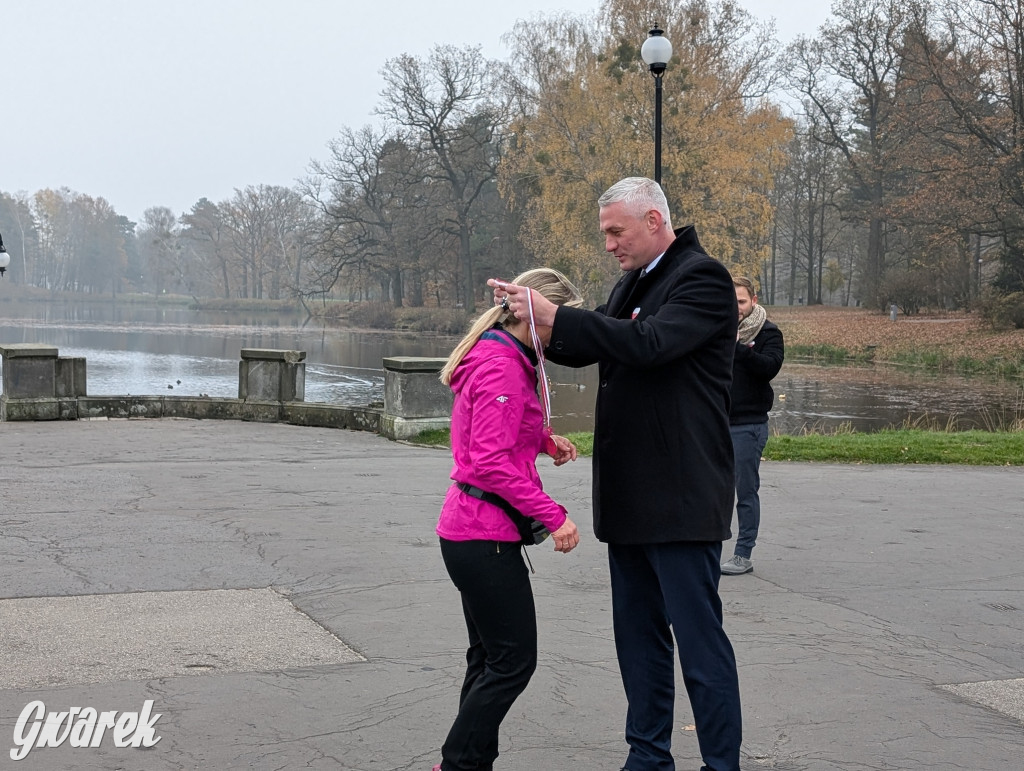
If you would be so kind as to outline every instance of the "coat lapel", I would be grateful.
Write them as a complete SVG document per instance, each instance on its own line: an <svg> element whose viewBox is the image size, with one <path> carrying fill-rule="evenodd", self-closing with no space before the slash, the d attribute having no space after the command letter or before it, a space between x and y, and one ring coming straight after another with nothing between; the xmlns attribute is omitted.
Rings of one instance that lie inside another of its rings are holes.
<svg viewBox="0 0 1024 771"><path fill-rule="evenodd" d="M691 251L704 252L697 239L696 232L692 224L675 230L676 238L666 251L654 271L643 279L643 284L638 286L641 270L637 269L622 277L610 294L606 309L607 315L614 318L630 318L634 309L654 284L658 283L661 277L667 275L670 265L674 266L678 255Z"/></svg>
<svg viewBox="0 0 1024 771"><path fill-rule="evenodd" d="M620 280L609 299L608 310L608 315L614 318L618 318L623 309L632 298L639 279L640 270L634 270Z"/></svg>

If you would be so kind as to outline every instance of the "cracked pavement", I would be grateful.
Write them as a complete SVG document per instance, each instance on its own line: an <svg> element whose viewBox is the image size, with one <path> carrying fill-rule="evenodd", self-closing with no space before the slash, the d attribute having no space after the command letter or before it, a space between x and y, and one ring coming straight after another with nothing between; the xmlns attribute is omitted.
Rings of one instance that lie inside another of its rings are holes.
<svg viewBox="0 0 1024 771"><path fill-rule="evenodd" d="M444 572L433 529L451 465L447 452L392 443L372 434L275 424L167 419L0 424L0 599L271 588L366 660L259 671L224 671L198 667L189 675L58 685L61 666L74 659L75 638L64 655L53 653L53 683L0 691L0 768L67 771L81 769L345 769L349 771L426 771L434 764L457 703L466 646L458 596ZM908 769L998 771L1022 768L1024 725L1020 720L1024 669L1024 469L765 463L762 467L762 526L752 574L722 579L726 626L737 652L744 712L743 768L797 771ZM580 525L582 545L568 556L532 547L541 650L538 672L505 721L497 768L507 771L617 771L624 758L624 704L613 647L605 547L593 540L590 522L590 462L585 458L559 469L540 463L546 487ZM153 747L37 748L17 764L9 759L17 716L35 698L52 711L91 706L98 710L138 710L151 698L161 741ZM679 677L674 752L680 771L701 766L691 716ZM78 646L96 649L95 630L83 621ZM145 671L144 661L117 668L107 661L105 671ZM115 660L122 648L113 640L107 655Z"/></svg>

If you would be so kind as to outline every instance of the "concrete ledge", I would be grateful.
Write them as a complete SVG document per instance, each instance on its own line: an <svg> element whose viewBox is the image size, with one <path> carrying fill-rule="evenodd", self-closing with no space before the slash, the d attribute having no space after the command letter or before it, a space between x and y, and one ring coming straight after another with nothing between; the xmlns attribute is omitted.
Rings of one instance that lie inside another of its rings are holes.
<svg viewBox="0 0 1024 771"><path fill-rule="evenodd" d="M175 418L237 420L262 423L286 422L294 425L337 428L376 432L392 439L409 439L424 431L449 428L453 393L437 379L447 359L434 357L389 357L384 359L385 376L383 410L375 405L356 407L304 402L305 351L246 348L241 350L238 399L199 396L123 395L88 396L86 390L87 361L79 357L59 358L57 347L29 344L0 345L0 354L4 356L3 392L0 396L0 421L14 421L94 419Z"/></svg>
<svg viewBox="0 0 1024 771"><path fill-rule="evenodd" d="M5 404L9 420L47 420L83 418L142 419L176 418L230 420L240 420L252 422L284 422L297 425L378 432L381 422L381 410L376 408L344 406L321 403L291 402L285 403L244 401L231 398L168 396L92 396L75 399L52 399L18 400Z"/></svg>
<svg viewBox="0 0 1024 771"><path fill-rule="evenodd" d="M306 351L275 349L265 349L243 348L240 352L240 358L243 360L255 360L282 361L291 364L302 362L306 359Z"/></svg>
<svg viewBox="0 0 1024 771"><path fill-rule="evenodd" d="M414 369L398 370L386 365L384 390L385 414L405 419L434 418L449 418L452 410L453 396L451 389L437 378L439 370L429 369ZM393 361L385 358L385 362Z"/></svg>
<svg viewBox="0 0 1024 771"><path fill-rule="evenodd" d="M163 416L163 398L158 396L95 396L91 397L79 397L78 402L79 415L83 418L129 418L133 417L144 418L159 418Z"/></svg>
<svg viewBox="0 0 1024 771"><path fill-rule="evenodd" d="M26 343L17 343L15 344L6 344L0 345L0 355L8 359L33 357L56 358L59 353L58 348L46 345Z"/></svg>
<svg viewBox="0 0 1024 771"><path fill-rule="evenodd" d="M418 372L439 373L447 362L447 358L405 356L383 357L383 367L387 370L399 372Z"/></svg>
<svg viewBox="0 0 1024 771"><path fill-rule="evenodd" d="M177 396L94 396L78 398L78 407L81 418L159 418L166 417L198 419L243 419L242 404L238 399L223 398Z"/></svg>
<svg viewBox="0 0 1024 771"><path fill-rule="evenodd" d="M242 402L239 404L240 419L244 421L270 423L282 421L282 402L257 400L250 399Z"/></svg>
<svg viewBox="0 0 1024 771"><path fill-rule="evenodd" d="M56 359L54 388L56 397L81 397L87 395L87 360L83 357L59 357Z"/></svg>
<svg viewBox="0 0 1024 771"><path fill-rule="evenodd" d="M372 408L339 406L320 403L290 402L283 405L283 421L295 425L325 427L378 432L381 424L381 410Z"/></svg>
<svg viewBox="0 0 1024 771"><path fill-rule="evenodd" d="M45 398L23 399L9 399L0 395L0 421L34 421L75 420L79 418L79 408L77 398Z"/></svg>
<svg viewBox="0 0 1024 771"><path fill-rule="evenodd" d="M425 430L447 430L451 423L449 417L409 418L384 415L380 408L300 402L271 402L245 401L229 398L170 396L85 396L76 398L7 400L0 395L0 421L27 421L93 419L149 419L172 418L227 420L270 423L283 422L295 425L365 431L379 433L391 439L407 440Z"/></svg>
<svg viewBox="0 0 1024 771"><path fill-rule="evenodd" d="M163 417L187 418L192 419L241 419L241 404L238 399L228 398L198 397L176 396L178 397L163 397Z"/></svg>
<svg viewBox="0 0 1024 771"><path fill-rule="evenodd" d="M450 426L450 418L445 417L425 418L404 418L386 414L381 416L379 432L382 436L394 440L407 440L426 430L447 430Z"/></svg>

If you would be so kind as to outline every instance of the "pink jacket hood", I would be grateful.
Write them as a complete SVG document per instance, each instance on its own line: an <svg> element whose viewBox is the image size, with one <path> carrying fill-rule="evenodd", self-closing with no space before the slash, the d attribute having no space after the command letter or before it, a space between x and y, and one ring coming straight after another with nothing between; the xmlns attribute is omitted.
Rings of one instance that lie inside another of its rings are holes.
<svg viewBox="0 0 1024 771"><path fill-rule="evenodd" d="M537 375L532 363L511 335L501 330L491 330L467 354L453 373L451 385L455 395L451 423L451 444L454 466L450 478L501 496L524 514L538 519L551 531L558 529L566 520L566 510L545 494L536 466L536 458L545 448L548 438L536 389ZM468 495L453 485L448 491L437 526L437 535L449 540L477 540L519 541L515 525L500 508Z"/></svg>

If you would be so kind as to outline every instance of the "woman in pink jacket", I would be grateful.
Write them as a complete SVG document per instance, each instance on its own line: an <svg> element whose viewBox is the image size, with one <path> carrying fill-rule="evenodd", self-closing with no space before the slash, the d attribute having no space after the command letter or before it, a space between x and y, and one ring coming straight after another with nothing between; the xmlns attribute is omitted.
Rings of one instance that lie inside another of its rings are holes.
<svg viewBox="0 0 1024 771"><path fill-rule="evenodd" d="M498 754L498 732L501 721L531 678L537 663L537 628L533 594L522 551L522 537L512 519L490 496L499 496L509 506L542 523L551 533L555 550L568 554L579 542L578 530L561 506L544 493L535 463L541 451L553 456L556 466L576 458L576 449L567 439L550 434L545 406L546 384L537 378L538 352L550 340L550 328L531 328L530 319L517 319L502 307L494 307L482 315L451 354L440 378L454 390L451 432L454 485L449 489L436 527L446 568L461 597L469 638L466 675L461 691L459 711L442 748L442 761L433 771L489 770ZM530 287L552 302L579 307L583 302L577 289L558 271L541 267L516 277L514 284Z"/></svg>

